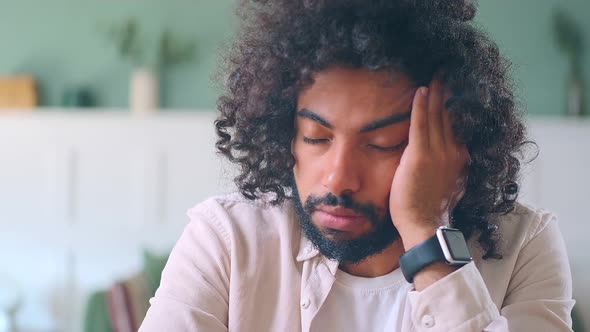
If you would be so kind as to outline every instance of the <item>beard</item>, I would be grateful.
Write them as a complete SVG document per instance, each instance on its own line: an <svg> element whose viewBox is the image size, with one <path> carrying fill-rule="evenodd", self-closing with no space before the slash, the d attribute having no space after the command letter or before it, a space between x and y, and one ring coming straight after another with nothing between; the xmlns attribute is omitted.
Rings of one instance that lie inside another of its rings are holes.
<svg viewBox="0 0 590 332"><path fill-rule="evenodd" d="M350 195L336 196L330 193L322 197L309 196L304 204L299 196L297 188L294 184L292 192L296 212L302 229L306 236L320 252L324 256L330 259L349 264L356 264L371 256L380 253L400 237L398 230L396 229L388 211L382 219L378 217L377 208L372 204L363 204L355 202ZM338 207L349 209L361 214L368 219L371 225L370 231L355 238L349 239L338 239L343 232L336 230L327 230L323 232L312 222L311 214L315 211L319 205Z"/></svg>

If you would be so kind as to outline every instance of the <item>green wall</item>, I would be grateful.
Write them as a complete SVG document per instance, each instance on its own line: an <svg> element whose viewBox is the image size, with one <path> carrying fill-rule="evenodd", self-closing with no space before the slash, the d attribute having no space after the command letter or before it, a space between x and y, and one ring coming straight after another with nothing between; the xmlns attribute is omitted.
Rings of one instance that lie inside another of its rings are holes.
<svg viewBox="0 0 590 332"><path fill-rule="evenodd" d="M586 50L584 65L586 84L586 113L590 114L590 0L480 0L479 15L478 21L499 44L504 53L511 59L514 65L514 76L517 87L517 93L522 104L526 107L528 112L533 114L554 115L564 114L566 102L564 90L568 68L568 64L565 57L556 49L553 38L551 20L552 10L558 6L567 10L583 28L585 33Z"/></svg>
<svg viewBox="0 0 590 332"><path fill-rule="evenodd" d="M133 66L118 57L113 47L100 33L100 26L135 16L152 37L165 26L186 38L193 38L197 44L197 55L193 63L170 68L162 74L163 93L162 102L164 108L201 109L213 108L218 93L210 79L216 65L218 46L230 38L235 28L233 16L233 0L53 0L49 1L29 0L0 0L0 73L32 72L40 82L43 106L59 106L65 89L72 86L89 86L96 94L101 107L125 108L127 104L128 78ZM586 41L590 45L590 0L481 0L478 22L498 41L505 53L513 60L515 77L521 102L532 114L560 114L565 112L564 84L567 65L565 59L554 47L550 25L551 10L559 4L572 12L587 32ZM586 77L590 83L590 56L588 51L585 58Z"/></svg>
<svg viewBox="0 0 590 332"><path fill-rule="evenodd" d="M95 91L100 102L100 106L121 108L127 105L128 78L133 67L130 63L119 58L113 46L102 33L104 26L135 16L145 31L153 37L163 28L168 27L181 37L193 39L197 44L197 52L193 63L172 67L163 73L162 78L164 89L162 99L163 106L169 108L212 108L217 94L211 83L210 77L217 60L216 49L222 41L230 37L233 30L232 23L233 7L232 0L22 0L0 0L0 73L32 72L40 82L43 106L59 106L65 89L71 86L87 85Z"/></svg>

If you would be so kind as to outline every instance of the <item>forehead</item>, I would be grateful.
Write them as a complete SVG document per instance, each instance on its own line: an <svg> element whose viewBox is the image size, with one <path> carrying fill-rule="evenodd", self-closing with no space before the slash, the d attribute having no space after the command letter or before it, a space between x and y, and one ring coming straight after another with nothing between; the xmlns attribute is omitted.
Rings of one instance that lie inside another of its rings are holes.
<svg viewBox="0 0 590 332"><path fill-rule="evenodd" d="M354 118L363 118L389 115L408 111L416 88L412 80L406 75L402 73L389 71L370 71L366 69L360 69L341 67L332 67L317 73L313 76L313 83L302 90L298 97L298 110L305 108L327 117L337 114L345 115Z"/></svg>

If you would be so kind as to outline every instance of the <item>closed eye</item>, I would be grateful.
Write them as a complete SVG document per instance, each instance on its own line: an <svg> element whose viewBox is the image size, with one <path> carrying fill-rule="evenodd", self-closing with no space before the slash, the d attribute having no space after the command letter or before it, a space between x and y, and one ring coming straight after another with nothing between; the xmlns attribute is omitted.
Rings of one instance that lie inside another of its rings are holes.
<svg viewBox="0 0 590 332"><path fill-rule="evenodd" d="M399 144L392 146L387 146L385 147L377 145L371 144L367 145L370 147L378 151L386 152L390 152L402 150L407 144L407 140L406 142L405 140Z"/></svg>
<svg viewBox="0 0 590 332"><path fill-rule="evenodd" d="M407 141L404 141L399 144L392 146L381 146L373 144L368 144L368 148L369 147L378 151L386 152L390 152L402 150L407 145ZM311 138L303 136L303 140L305 143L314 145L317 144L325 143L330 141L330 139L322 138Z"/></svg>
<svg viewBox="0 0 590 332"><path fill-rule="evenodd" d="M310 144L318 144L322 143L327 142L330 140L328 139L323 138L321 139L309 138L304 136L303 139L304 142Z"/></svg>

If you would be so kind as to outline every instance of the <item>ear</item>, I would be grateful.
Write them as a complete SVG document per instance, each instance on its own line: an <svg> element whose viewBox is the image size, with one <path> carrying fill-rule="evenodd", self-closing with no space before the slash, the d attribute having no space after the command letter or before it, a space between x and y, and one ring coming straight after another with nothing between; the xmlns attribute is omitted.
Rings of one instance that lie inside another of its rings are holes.
<svg viewBox="0 0 590 332"><path fill-rule="evenodd" d="M449 213L453 214L452 213L452 212L457 205L464 196L465 195L468 178L467 167L463 175L457 179L456 184L456 188L454 193L450 200L449 209Z"/></svg>

